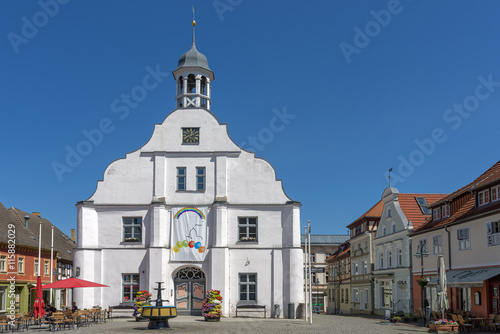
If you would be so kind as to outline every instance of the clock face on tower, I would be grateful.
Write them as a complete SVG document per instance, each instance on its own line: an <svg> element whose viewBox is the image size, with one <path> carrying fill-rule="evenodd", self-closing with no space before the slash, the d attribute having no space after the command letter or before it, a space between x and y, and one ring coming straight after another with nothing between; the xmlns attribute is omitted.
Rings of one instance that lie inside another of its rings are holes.
<svg viewBox="0 0 500 334"><path fill-rule="evenodd" d="M182 128L182 143L185 144L199 144L199 128Z"/></svg>

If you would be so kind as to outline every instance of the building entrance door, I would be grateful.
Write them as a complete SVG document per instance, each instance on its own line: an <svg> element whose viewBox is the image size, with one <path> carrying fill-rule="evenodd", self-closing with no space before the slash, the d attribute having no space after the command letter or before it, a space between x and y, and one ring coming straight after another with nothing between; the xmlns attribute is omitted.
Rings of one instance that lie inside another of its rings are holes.
<svg viewBox="0 0 500 334"><path fill-rule="evenodd" d="M492 283L494 284L490 284L490 288L491 306L491 312L488 313L493 313L498 314L498 312L500 304L500 283Z"/></svg>
<svg viewBox="0 0 500 334"><path fill-rule="evenodd" d="M202 302L205 297L205 286L206 280L205 275L202 270L196 267L185 267L178 271L174 277L175 295L175 305L177 309L177 313L181 315L202 315Z"/></svg>

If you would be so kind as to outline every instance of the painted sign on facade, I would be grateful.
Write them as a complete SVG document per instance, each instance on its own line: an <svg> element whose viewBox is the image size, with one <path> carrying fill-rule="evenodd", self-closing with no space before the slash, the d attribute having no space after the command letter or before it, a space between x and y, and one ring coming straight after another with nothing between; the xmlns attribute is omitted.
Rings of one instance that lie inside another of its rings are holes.
<svg viewBox="0 0 500 334"><path fill-rule="evenodd" d="M174 217L171 238L171 260L188 261L203 261L206 255L207 237L206 219L207 207L196 208L192 207L177 208L173 208Z"/></svg>

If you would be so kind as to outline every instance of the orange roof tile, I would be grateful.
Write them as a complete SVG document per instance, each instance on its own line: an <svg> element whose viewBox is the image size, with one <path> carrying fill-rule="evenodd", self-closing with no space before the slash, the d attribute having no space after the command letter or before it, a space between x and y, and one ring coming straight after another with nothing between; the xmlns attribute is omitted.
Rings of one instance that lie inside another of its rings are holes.
<svg viewBox="0 0 500 334"><path fill-rule="evenodd" d="M455 198L459 196L468 191L479 188L488 184L500 180L500 161L496 163L486 171L473 181L438 201L433 204L439 204L452 201Z"/></svg>
<svg viewBox="0 0 500 334"><path fill-rule="evenodd" d="M486 212L500 209L500 202L494 202L480 207L476 207L475 196L466 194L473 190L480 189L492 183L500 181L500 160L491 167L472 182L450 194L435 202L434 203L436 206L445 202L451 202L457 197L462 196L469 197L464 205L463 205L449 217L435 221L430 217L420 228L416 229L413 233L423 232L432 229L443 226Z"/></svg>
<svg viewBox="0 0 500 334"><path fill-rule="evenodd" d="M414 228L415 229L419 227L428 219L429 215L424 215L421 210L420 206L416 200L416 197L422 197L426 200L429 205L435 202L448 194L409 194L401 193L398 197L399 203L402 210L408 220L411 221Z"/></svg>
<svg viewBox="0 0 500 334"><path fill-rule="evenodd" d="M347 228L349 228L362 219L365 218L369 217L380 218L382 214L383 210L384 204L383 200L381 200L378 202L371 208L361 216L353 222L351 224L347 225Z"/></svg>

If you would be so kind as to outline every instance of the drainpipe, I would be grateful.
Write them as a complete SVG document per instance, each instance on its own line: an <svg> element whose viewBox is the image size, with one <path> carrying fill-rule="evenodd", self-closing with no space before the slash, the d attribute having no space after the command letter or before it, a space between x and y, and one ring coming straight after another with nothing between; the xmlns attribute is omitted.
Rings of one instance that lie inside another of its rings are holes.
<svg viewBox="0 0 500 334"><path fill-rule="evenodd" d="M445 225L445 231L447 232L448 238L448 266L450 271L452 267L452 263L451 244L451 234L449 230L448 229L448 225ZM453 291L450 287L450 299L449 297L450 303L450 308L453 312L452 302L451 304Z"/></svg>

